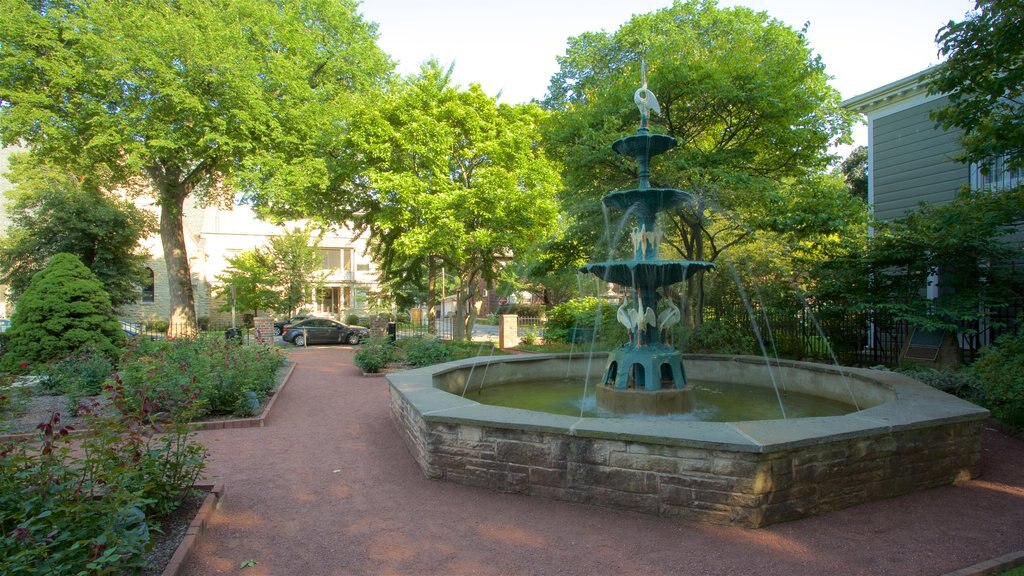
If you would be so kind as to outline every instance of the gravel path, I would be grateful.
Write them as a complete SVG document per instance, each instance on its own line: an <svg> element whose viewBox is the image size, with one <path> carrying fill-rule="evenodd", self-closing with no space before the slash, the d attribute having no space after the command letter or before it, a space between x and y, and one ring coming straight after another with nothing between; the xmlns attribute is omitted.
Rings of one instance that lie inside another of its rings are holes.
<svg viewBox="0 0 1024 576"><path fill-rule="evenodd" d="M727 575L938 575L1024 548L1024 442L989 429L984 436L983 477L959 487L946 487L757 530L693 523L477 489L426 479L415 464L390 419L386 380L362 377L351 361L351 349L334 347L291 351L297 368L264 427L200 432L199 439L210 448L209 478L225 482L225 497L185 573L198 576L224 574L299 576L360 575Z"/></svg>

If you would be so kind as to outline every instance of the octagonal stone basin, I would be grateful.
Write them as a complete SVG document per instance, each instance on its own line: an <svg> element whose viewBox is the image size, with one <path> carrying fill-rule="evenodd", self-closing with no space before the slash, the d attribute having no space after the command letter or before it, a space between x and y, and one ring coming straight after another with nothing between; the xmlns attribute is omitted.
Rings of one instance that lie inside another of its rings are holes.
<svg viewBox="0 0 1024 576"><path fill-rule="evenodd" d="M942 485L965 481L979 474L981 428L988 411L897 373L787 361L774 361L772 370L786 388L849 402L852 394L861 410L842 416L734 422L700 422L618 418L580 418L482 404L461 397L463 390L541 378L600 377L605 356L527 355L467 359L389 375L392 417L424 474L428 477L496 490L716 523L759 527ZM740 356L684 355L687 376L694 379L772 386L765 359Z"/></svg>

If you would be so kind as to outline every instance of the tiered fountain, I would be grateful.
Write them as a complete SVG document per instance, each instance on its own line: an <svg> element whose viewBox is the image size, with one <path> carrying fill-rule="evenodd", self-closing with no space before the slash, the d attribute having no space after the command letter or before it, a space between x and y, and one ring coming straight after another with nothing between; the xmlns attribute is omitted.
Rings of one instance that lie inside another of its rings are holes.
<svg viewBox="0 0 1024 576"><path fill-rule="evenodd" d="M613 143L612 148L617 154L634 158L638 165L639 181L636 188L608 193L603 200L605 206L634 215L636 224L631 233L633 256L632 260L590 263L580 270L594 274L608 282L630 288L630 294L617 311L617 318L629 331L629 342L609 353L602 385L597 388L597 406L614 413L678 414L693 410L693 389L688 386L681 353L668 344L669 329L680 320L681 313L670 297L664 299L665 307L659 311L660 291L685 280L702 270L713 268L713 264L701 261L670 261L660 259L660 244L663 234L657 224L657 214L691 201L691 195L675 188L651 188L650 183L650 158L672 149L677 142L670 136L651 133L648 128L649 114L660 112L656 97L648 90L645 77L642 87L636 91L634 99L640 111L640 127L636 133Z"/></svg>
<svg viewBox="0 0 1024 576"><path fill-rule="evenodd" d="M604 406L596 415L583 413L593 365L598 367L606 354L542 354L471 358L389 375L392 415L411 452L428 477L498 490L711 522L757 527L972 478L979 472L981 428L988 412L898 373L748 356L720 355L685 355L691 383L683 369L683 355L668 345L665 334L681 313L663 291L711 264L660 260L656 214L690 199L683 191L650 187L649 159L673 147L673 138L647 132L648 115L658 107L645 85L634 98L641 110L640 131L613 144L614 151L637 159L640 175L638 188L607 194L604 204L635 215L632 260L588 264L583 270L632 290L617 316L629 331L629 342L607 354L606 370L596 388ZM581 383L580 411L567 414L489 404L484 399L522 384L539 383L548 390L573 379ZM635 416L632 412L688 412L695 402L688 387L698 381L737 388L744 407L727 421L704 421L697 417L708 399L701 388L697 411L683 416ZM772 419L755 398L778 385L789 403L801 392L819 400L845 402L848 408L834 413Z"/></svg>

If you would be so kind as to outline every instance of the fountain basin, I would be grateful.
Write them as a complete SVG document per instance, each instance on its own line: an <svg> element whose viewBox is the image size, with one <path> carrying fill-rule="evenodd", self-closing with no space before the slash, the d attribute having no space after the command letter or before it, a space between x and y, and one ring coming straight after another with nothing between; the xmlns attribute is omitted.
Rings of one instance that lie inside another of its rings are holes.
<svg viewBox="0 0 1024 576"><path fill-rule="evenodd" d="M988 411L897 373L786 361L773 362L772 373L790 389L848 402L852 395L861 410L843 416L735 422L690 422L613 418L581 418L480 404L461 396L464 390L548 377L587 376L598 382L605 359L563 355L534 355L468 359L389 375L392 417L425 476L490 489L714 523L759 527L973 478L979 473L981 428ZM695 379L771 386L771 376L764 359L740 356L684 355L688 376Z"/></svg>

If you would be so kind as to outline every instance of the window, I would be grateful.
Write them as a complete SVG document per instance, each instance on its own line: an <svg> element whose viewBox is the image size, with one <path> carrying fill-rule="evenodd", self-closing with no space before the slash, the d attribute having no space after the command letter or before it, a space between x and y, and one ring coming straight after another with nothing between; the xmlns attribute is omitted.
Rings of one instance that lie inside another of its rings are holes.
<svg viewBox="0 0 1024 576"><path fill-rule="evenodd" d="M1009 169L1006 165L1006 156L1002 156L984 164L971 163L969 177L971 190L1003 190L1015 187L1023 181L1021 169Z"/></svg>
<svg viewBox="0 0 1024 576"><path fill-rule="evenodd" d="M141 301L144 303L153 303L155 300L155 276L154 271L148 267L143 271L142 294Z"/></svg>
<svg viewBox="0 0 1024 576"><path fill-rule="evenodd" d="M360 263L356 265L356 270L360 272L368 272L370 269L370 265L367 263Z"/></svg>
<svg viewBox="0 0 1024 576"><path fill-rule="evenodd" d="M325 248L320 250L322 261L322 269L326 270L341 269L341 250L337 248Z"/></svg>

